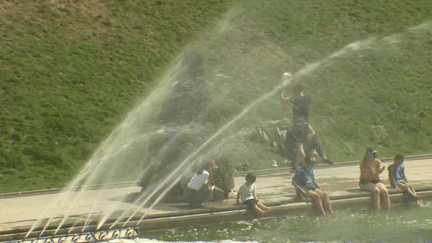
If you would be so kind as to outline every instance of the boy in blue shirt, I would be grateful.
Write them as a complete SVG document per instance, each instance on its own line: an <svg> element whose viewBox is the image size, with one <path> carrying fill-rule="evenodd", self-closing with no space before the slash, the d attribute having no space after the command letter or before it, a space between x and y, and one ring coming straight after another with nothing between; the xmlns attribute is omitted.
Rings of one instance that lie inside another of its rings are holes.
<svg viewBox="0 0 432 243"><path fill-rule="evenodd" d="M396 188L397 188L403 191L407 199L410 198L414 199L415 202L418 202L419 197L416 193L412 185L409 184L406 177L405 172L405 168L403 163L404 161L404 157L402 154L398 154L394 157L393 162L393 164L389 166L388 171L389 169L389 180L391 187Z"/></svg>
<svg viewBox="0 0 432 243"><path fill-rule="evenodd" d="M320 186L315 179L314 172L312 168L314 163L314 159L308 158L305 154L302 146L300 146L300 154L303 156L300 156L300 166L295 170L295 174L292 182L294 187L305 197L313 200L319 211L321 215L326 215L333 214L333 210L331 205L330 200L327 194Z"/></svg>

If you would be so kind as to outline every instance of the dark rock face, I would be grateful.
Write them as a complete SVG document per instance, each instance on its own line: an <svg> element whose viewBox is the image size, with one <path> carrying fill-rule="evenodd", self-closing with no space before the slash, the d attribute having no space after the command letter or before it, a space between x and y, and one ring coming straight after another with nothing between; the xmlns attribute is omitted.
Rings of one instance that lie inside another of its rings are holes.
<svg viewBox="0 0 432 243"><path fill-rule="evenodd" d="M203 64L202 55L198 53L192 53L185 57L184 62L185 70L180 72L174 86L173 93L169 99L163 104L159 119L161 124L169 126L172 125L177 126L181 124L186 124L193 122L201 123L204 119L205 110L208 102L204 67Z"/></svg>
<svg viewBox="0 0 432 243"><path fill-rule="evenodd" d="M151 141L148 148L147 167L145 172L140 182L140 186L144 189L159 183L163 177L167 175L178 167L182 161L186 158L206 140L214 132L211 124L206 118L206 110L208 103L208 93L206 85L205 74L202 55L194 51L185 57L181 66L185 67L177 76L172 92L169 97L163 104L159 116L159 123L165 127L162 132ZM226 188L230 187L232 178L232 173L228 176L219 176L218 182ZM172 189L178 191L173 194L178 194L182 190L182 186L176 186ZM230 180L226 183L224 180Z"/></svg>

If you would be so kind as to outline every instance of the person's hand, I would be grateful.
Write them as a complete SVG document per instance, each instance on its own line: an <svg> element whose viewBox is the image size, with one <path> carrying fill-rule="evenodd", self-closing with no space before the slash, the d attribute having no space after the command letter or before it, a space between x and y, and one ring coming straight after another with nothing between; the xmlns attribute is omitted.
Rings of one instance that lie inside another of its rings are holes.
<svg viewBox="0 0 432 243"><path fill-rule="evenodd" d="M310 139L313 140L317 140L318 138L318 134L317 133L313 133L310 135Z"/></svg>
<svg viewBox="0 0 432 243"><path fill-rule="evenodd" d="M288 101L290 98L291 97L287 96L286 92L282 91L281 90L280 96L283 102L284 101Z"/></svg>

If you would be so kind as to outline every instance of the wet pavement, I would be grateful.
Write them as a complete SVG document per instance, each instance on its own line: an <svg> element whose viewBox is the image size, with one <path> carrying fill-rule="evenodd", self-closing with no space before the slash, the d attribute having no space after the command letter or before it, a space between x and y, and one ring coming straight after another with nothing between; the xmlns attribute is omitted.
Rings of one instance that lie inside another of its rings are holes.
<svg viewBox="0 0 432 243"><path fill-rule="evenodd" d="M73 226L83 224L91 216L92 220L99 221L106 215L110 215L106 222L114 222L117 217L138 217L141 221L142 215L146 214L140 227L147 227L152 229L160 227L176 227L184 224L190 220L189 224L198 223L208 223L241 219L245 212L235 205L236 190L244 183L245 172L240 172L235 175L235 188L229 199L217 202L207 202L203 204L204 208L191 210L184 202L170 202L160 203L152 209L147 209L133 203L140 194L140 187L128 184L109 188L86 191L79 196L73 204L73 208L63 205L71 205L63 202L73 197L62 198L60 190L52 190L0 195L0 236L6 232L28 230L38 219L53 218L50 223L51 228L62 223ZM362 204L370 198L368 193L360 191L358 184L359 170L358 162L338 164L333 166L319 165L314 169L317 181L327 192L334 203L336 213L339 205L346 205ZM256 187L258 197L265 203L275 208L277 214L286 215L288 211L300 213L310 210L310 204L303 202L293 202L294 189L291 183L292 173L287 167L256 171L257 176ZM432 156L405 158L405 171L409 181L416 190L427 197L432 197ZM388 172L386 169L381 175L382 181L388 186ZM402 197L395 188L388 191L393 194L392 199ZM69 216L67 222L61 222L65 215ZM392 162L384 160L384 165L388 166Z"/></svg>

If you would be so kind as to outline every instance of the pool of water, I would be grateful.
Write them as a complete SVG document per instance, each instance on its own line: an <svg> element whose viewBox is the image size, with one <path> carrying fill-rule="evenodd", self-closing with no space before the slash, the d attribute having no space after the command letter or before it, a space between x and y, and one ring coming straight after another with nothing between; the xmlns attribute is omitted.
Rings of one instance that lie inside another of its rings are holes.
<svg viewBox="0 0 432 243"><path fill-rule="evenodd" d="M346 210L338 212L331 216L321 217L313 215L255 220L251 221L242 221L206 226L180 228L160 231L140 232L140 238L133 240L118 240L110 242L138 242L142 243L153 242L238 242L351 242L432 242L432 202L425 202L423 206L413 205L408 206L402 205L395 207L390 211L377 212L367 209Z"/></svg>
<svg viewBox="0 0 432 243"><path fill-rule="evenodd" d="M422 206L412 205L408 206L402 205L395 207L390 211L375 212L368 209L346 210L339 212L331 216L323 217L312 215L235 222L216 225L173 229L161 231L143 232L140 236L139 242L155 242L172 241L195 242L242 242L246 241L255 242L301 242L305 241L322 242L432 242L432 202L427 202Z"/></svg>

